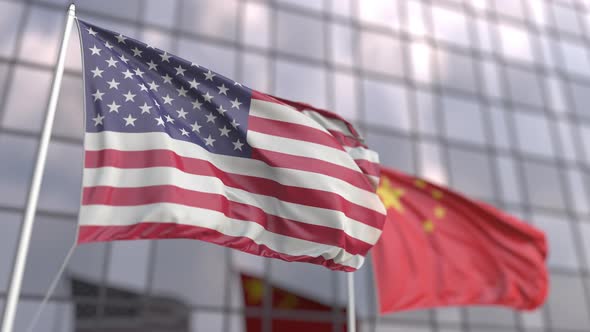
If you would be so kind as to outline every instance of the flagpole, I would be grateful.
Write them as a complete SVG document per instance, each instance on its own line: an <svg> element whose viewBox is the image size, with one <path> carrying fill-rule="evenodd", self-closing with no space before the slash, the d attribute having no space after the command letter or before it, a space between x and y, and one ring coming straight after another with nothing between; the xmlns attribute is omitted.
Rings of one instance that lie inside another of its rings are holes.
<svg viewBox="0 0 590 332"><path fill-rule="evenodd" d="M354 276L353 272L349 272L347 275L348 303L347 301L347 332L356 332L356 324L355 303L354 280Z"/></svg>
<svg viewBox="0 0 590 332"><path fill-rule="evenodd" d="M4 310L2 325L2 332L12 332L26 262L38 200L47 154L50 139L57 105L64 70L65 60L71 30L75 16L75 6L72 2L68 9L67 19L56 68L55 69L51 93L46 112L45 120L37 153L37 158L33 175L28 195L27 203L22 225L8 293Z"/></svg>

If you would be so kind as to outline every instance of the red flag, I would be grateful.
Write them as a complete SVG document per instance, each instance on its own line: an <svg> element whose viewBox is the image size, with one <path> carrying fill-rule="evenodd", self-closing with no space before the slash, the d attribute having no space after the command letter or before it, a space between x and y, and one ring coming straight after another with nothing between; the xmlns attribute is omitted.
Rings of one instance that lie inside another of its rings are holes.
<svg viewBox="0 0 590 332"><path fill-rule="evenodd" d="M547 293L548 277L545 262L547 246L544 234L531 226L486 204L469 199L448 189L433 184L389 169L382 169L380 186L378 192L388 211L386 224L381 238L373 250L373 267L376 278L381 313L420 308L457 305L502 305L520 309L534 309L543 303Z"/></svg>
<svg viewBox="0 0 590 332"><path fill-rule="evenodd" d="M278 287L271 286L270 289L272 293L272 308L283 310L303 310L327 313L332 313L332 307L317 302L300 295ZM291 332L311 331L318 332L333 332L333 322L314 320L307 320L283 318L272 318L272 331ZM247 307L263 308L264 281L262 279L242 274L241 277L245 306ZM246 317L246 332L258 332L262 330L263 319L259 317ZM346 331L346 323L342 323L342 332ZM345 311L343 308L341 316L345 317Z"/></svg>

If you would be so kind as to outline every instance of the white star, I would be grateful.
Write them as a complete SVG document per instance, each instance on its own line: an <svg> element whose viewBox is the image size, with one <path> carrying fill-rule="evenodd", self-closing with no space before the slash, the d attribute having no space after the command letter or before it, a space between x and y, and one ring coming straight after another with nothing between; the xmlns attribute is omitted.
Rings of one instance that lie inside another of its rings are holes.
<svg viewBox="0 0 590 332"><path fill-rule="evenodd" d="M109 108L109 114L110 112L114 112L118 113L119 111L120 105L116 104L116 103L113 99L112 103L107 105Z"/></svg>
<svg viewBox="0 0 590 332"><path fill-rule="evenodd" d="M171 115L166 115L165 118L166 118L166 122L174 124L172 123L174 123L174 119L171 117L169 116Z"/></svg>
<svg viewBox="0 0 590 332"><path fill-rule="evenodd" d="M146 44L146 48L149 49L153 49L154 47L150 44L148 44L150 43Z"/></svg>
<svg viewBox="0 0 590 332"><path fill-rule="evenodd" d="M141 114L147 113L149 114L150 112L150 108L151 110L152 106L148 106L146 102L144 102L144 105L139 107L141 110Z"/></svg>
<svg viewBox="0 0 590 332"><path fill-rule="evenodd" d="M156 84L155 81L150 82L152 83L148 83L148 84L150 88L150 90L156 91L157 92L159 87L160 86Z"/></svg>
<svg viewBox="0 0 590 332"><path fill-rule="evenodd" d="M167 83L172 84L172 77L170 77L167 73L166 75L162 77L164 81L164 83Z"/></svg>
<svg viewBox="0 0 590 332"><path fill-rule="evenodd" d="M208 91L205 95L202 95L205 101L210 103L213 98L213 96L209 95Z"/></svg>
<svg viewBox="0 0 590 332"><path fill-rule="evenodd" d="M222 94L227 96L227 93L226 93L229 89L224 86L224 84L221 84L223 85L217 87L219 90L219 94Z"/></svg>
<svg viewBox="0 0 590 332"><path fill-rule="evenodd" d="M184 72L187 70L183 68L182 67L180 64L179 66L174 68L176 71L176 75L180 75L184 76Z"/></svg>
<svg viewBox="0 0 590 332"><path fill-rule="evenodd" d="M165 54L160 54L161 59L162 58L161 62L170 62L169 59L171 56L166 52L163 53Z"/></svg>
<svg viewBox="0 0 590 332"><path fill-rule="evenodd" d="M242 151L242 147L244 144L240 142L239 138L236 142L232 142L234 146L234 150L238 150Z"/></svg>
<svg viewBox="0 0 590 332"><path fill-rule="evenodd" d="M89 48L89 50L93 53L90 55L100 55L101 49L97 48L95 44L92 48Z"/></svg>
<svg viewBox="0 0 590 332"><path fill-rule="evenodd" d="M123 75L126 76L123 78L128 79L128 78L131 79L133 78L133 73L128 70L130 69L127 69L124 73L123 71Z"/></svg>
<svg viewBox="0 0 590 332"><path fill-rule="evenodd" d="M96 32L90 27L87 29L86 29L90 35L95 36L96 36L97 32Z"/></svg>
<svg viewBox="0 0 590 332"><path fill-rule="evenodd" d="M134 70L135 75L140 76L138 77L143 78L143 76L144 72L142 71L138 68Z"/></svg>
<svg viewBox="0 0 590 332"><path fill-rule="evenodd" d="M183 96L186 97L187 95L185 94L189 91L187 89L186 91L182 85L180 89L176 89L176 90L178 93L179 97Z"/></svg>
<svg viewBox="0 0 590 332"><path fill-rule="evenodd" d="M230 128L229 130L225 125L224 127L219 129L220 131L220 136L224 136L229 137Z"/></svg>
<svg viewBox="0 0 590 332"><path fill-rule="evenodd" d="M169 96L169 94L167 94L164 98L163 96L164 104L168 104L171 105L171 104L174 99Z"/></svg>
<svg viewBox="0 0 590 332"><path fill-rule="evenodd" d="M197 122L196 120L194 123L194 124L191 125L193 133L194 132L200 132L200 128L203 126L200 126Z"/></svg>
<svg viewBox="0 0 590 332"><path fill-rule="evenodd" d="M186 119L186 114L188 114L188 112L184 111L184 110L182 107L181 109L176 111L178 114L178 118L182 118Z"/></svg>
<svg viewBox="0 0 590 332"><path fill-rule="evenodd" d="M103 74L104 70L100 70L97 66L95 69L91 71L93 74L93 78L98 77L102 77L102 72Z"/></svg>
<svg viewBox="0 0 590 332"><path fill-rule="evenodd" d="M160 125L165 126L164 123L163 119L160 117L155 118L156 122L157 120L157 125Z"/></svg>
<svg viewBox="0 0 590 332"><path fill-rule="evenodd" d="M227 113L227 110L226 110L220 105L216 110L221 114L223 115L226 111Z"/></svg>
<svg viewBox="0 0 590 332"><path fill-rule="evenodd" d="M209 80L213 81L213 77L215 76L214 72L213 74L209 69L207 73L202 73L206 76L205 80Z"/></svg>
<svg viewBox="0 0 590 332"><path fill-rule="evenodd" d="M144 85L146 84L141 83L143 84L138 84L139 88L140 86L140 91L145 91L147 92L148 90L146 86Z"/></svg>
<svg viewBox="0 0 590 332"><path fill-rule="evenodd" d="M119 57L121 61L122 61L126 64L128 63L129 59L128 59L123 55L122 55Z"/></svg>
<svg viewBox="0 0 590 332"><path fill-rule="evenodd" d="M94 121L94 125L96 126L101 125L103 125L103 120L105 117L99 114L97 114L97 116L92 119Z"/></svg>
<svg viewBox="0 0 590 332"><path fill-rule="evenodd" d="M236 128L240 125L239 124L234 118L231 123L232 127Z"/></svg>
<svg viewBox="0 0 590 332"><path fill-rule="evenodd" d="M235 108L239 109L239 107L242 103L238 101L238 100L236 97L234 101L230 101L230 102L232 105L231 104L231 108Z"/></svg>
<svg viewBox="0 0 590 332"><path fill-rule="evenodd" d="M134 123L137 119L138 118L133 118L130 113L127 118L122 118L124 119L126 123L125 122L125 126L132 125L130 126L135 126Z"/></svg>
<svg viewBox="0 0 590 332"><path fill-rule="evenodd" d="M234 86L237 86L235 85L242 87L242 84L238 82L234 81Z"/></svg>
<svg viewBox="0 0 590 332"><path fill-rule="evenodd" d="M113 48L113 44L112 46L108 41L105 43L105 47L109 48L107 49L112 49Z"/></svg>
<svg viewBox="0 0 590 332"><path fill-rule="evenodd" d="M136 95L131 93L130 89L128 92L129 93L122 95L125 97L125 101L131 101L133 102Z"/></svg>
<svg viewBox="0 0 590 332"><path fill-rule="evenodd" d="M157 64L156 64L151 60L149 60L151 61L146 64L150 67L147 69L157 71Z"/></svg>
<svg viewBox="0 0 590 332"><path fill-rule="evenodd" d="M128 39L121 34L118 35L114 37L117 39L118 43L121 43L126 44L125 40Z"/></svg>
<svg viewBox="0 0 590 332"><path fill-rule="evenodd" d="M133 50L132 48L132 52L134 53L133 55L137 57L141 57L141 55L143 51L139 50L136 46Z"/></svg>
<svg viewBox="0 0 590 332"><path fill-rule="evenodd" d="M120 83L114 80L114 77L112 80L107 82L108 86L109 84L109 89L118 89L118 87Z"/></svg>
<svg viewBox="0 0 590 332"><path fill-rule="evenodd" d="M184 129L184 128L181 129L181 133L183 136L187 136L187 137L189 136L189 132Z"/></svg>
<svg viewBox="0 0 590 332"><path fill-rule="evenodd" d="M194 66L196 66L198 69L200 67L197 63L193 62L191 62L191 67Z"/></svg>
<svg viewBox="0 0 590 332"><path fill-rule="evenodd" d="M111 59L105 60L108 64L108 67L115 67L116 69L116 63L118 63L118 61L114 60L112 56L109 58Z"/></svg>
<svg viewBox="0 0 590 332"><path fill-rule="evenodd" d="M207 122L207 123L211 122L214 123L214 122L217 117L211 113L207 115L206 114Z"/></svg>
<svg viewBox="0 0 590 332"><path fill-rule="evenodd" d="M94 101L101 100L102 100L102 95L103 97L104 93L100 92L101 91L97 89L95 93L91 95L94 97Z"/></svg>
<svg viewBox="0 0 590 332"><path fill-rule="evenodd" d="M193 88L198 89L198 86L201 84L198 82L193 78L193 80L191 81L189 81L190 87Z"/></svg>
<svg viewBox="0 0 590 332"><path fill-rule="evenodd" d="M211 137L211 135L209 135L208 138L205 138L206 143L206 147L208 145L213 146L213 144L216 140Z"/></svg>
<svg viewBox="0 0 590 332"><path fill-rule="evenodd" d="M193 109L198 109L200 110L202 105L203 104L199 102L197 98L194 102L192 102Z"/></svg>

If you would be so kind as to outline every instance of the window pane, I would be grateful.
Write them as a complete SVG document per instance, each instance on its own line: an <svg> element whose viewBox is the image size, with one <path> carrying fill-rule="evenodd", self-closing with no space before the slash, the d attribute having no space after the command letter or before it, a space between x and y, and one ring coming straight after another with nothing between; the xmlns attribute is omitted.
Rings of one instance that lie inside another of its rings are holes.
<svg viewBox="0 0 590 332"><path fill-rule="evenodd" d="M404 72L402 57L402 49L399 41L388 35L380 34L371 32L361 31L361 48L362 68L365 70L385 74L393 75L401 77Z"/></svg>
<svg viewBox="0 0 590 332"><path fill-rule="evenodd" d="M235 49L212 45L205 43L197 42L192 39L180 39L179 46L178 55L190 61L194 61L199 64L211 70L231 78L235 77Z"/></svg>
<svg viewBox="0 0 590 332"><path fill-rule="evenodd" d="M496 157L496 162L498 170L498 174L500 182L499 185L502 198L505 202L518 204L522 203L522 193L520 188L516 169L516 165L513 159L503 156Z"/></svg>
<svg viewBox="0 0 590 332"><path fill-rule="evenodd" d="M148 276L149 257L152 241L144 240L139 241L125 241L113 242L111 247L107 279L108 284L112 285L123 286L141 292L146 291Z"/></svg>
<svg viewBox="0 0 590 332"><path fill-rule="evenodd" d="M482 153L457 149L455 148L449 148L449 154L451 169L451 176L452 186L461 192L473 198L484 199L493 199L492 183L489 157Z"/></svg>
<svg viewBox="0 0 590 332"><path fill-rule="evenodd" d="M279 11L278 16L278 29L277 33L278 43L278 49L283 52L294 54L309 58L324 59L324 46L323 33L324 23L314 18ZM308 37L313 35L313 39Z"/></svg>
<svg viewBox="0 0 590 332"><path fill-rule="evenodd" d="M414 174L415 172L414 157L414 151L412 147L412 143L409 139L382 135L380 134L369 132L366 137L367 144L374 150L379 153L380 163L385 166L394 168L407 173Z"/></svg>
<svg viewBox="0 0 590 332"><path fill-rule="evenodd" d="M446 135L448 138L465 141L482 145L485 143L483 122L481 110L478 103L470 100L456 98L448 96L444 96L443 99L444 118Z"/></svg>
<svg viewBox="0 0 590 332"><path fill-rule="evenodd" d="M76 76L64 75L62 83L62 91L65 93L61 93L58 102L57 109L53 132L60 135L81 139L82 139L84 130L83 127L83 119L84 115L83 108L84 103L83 98L83 90L82 77L77 75Z"/></svg>
<svg viewBox="0 0 590 332"><path fill-rule="evenodd" d="M569 74L574 75L579 75L590 76L590 60L584 46L574 43L568 41L560 40L560 45L564 62L559 64L561 68L568 72Z"/></svg>
<svg viewBox="0 0 590 332"><path fill-rule="evenodd" d="M6 135L0 135L0 155L5 156L10 156L9 158L3 157L0 163L0 183L3 183L0 187L0 204L11 206L20 207L25 205L25 200L28 190L33 169L35 152L37 143L35 140Z"/></svg>
<svg viewBox="0 0 590 332"><path fill-rule="evenodd" d="M527 31L519 27L510 25L500 25L498 32L500 35L502 55L505 57L522 61L533 62L534 60L533 54L529 38L530 38Z"/></svg>
<svg viewBox="0 0 590 332"><path fill-rule="evenodd" d="M323 67L310 66L297 64L289 62L278 61L276 71L276 94L282 97L309 103L317 107L326 108L326 73Z"/></svg>
<svg viewBox="0 0 590 332"><path fill-rule="evenodd" d="M332 103L333 107L333 111L339 114L350 121L354 121L358 120L357 105L357 89L355 76L337 72L332 75L334 84L333 88L334 96Z"/></svg>
<svg viewBox="0 0 590 332"><path fill-rule="evenodd" d="M467 47L470 46L467 30L467 21L464 15L458 12L443 8L433 6L432 11L434 30L434 37L445 42Z"/></svg>
<svg viewBox="0 0 590 332"><path fill-rule="evenodd" d="M57 58L58 49L63 31L63 12L33 7L27 21L22 38L22 46L20 50L19 57L24 60L42 64L53 65Z"/></svg>
<svg viewBox="0 0 590 332"><path fill-rule="evenodd" d="M410 46L410 58L412 73L412 78L416 81L423 83L428 84L432 83L433 79L432 74L432 60L433 50L431 46L427 43L423 42L413 42Z"/></svg>
<svg viewBox="0 0 590 332"><path fill-rule="evenodd" d="M548 299L548 303L552 327L559 329L586 329L590 324L590 320L588 314L588 304L584 298L584 289L582 284L582 280L578 277L572 276L558 275L552 274L550 292Z"/></svg>
<svg viewBox="0 0 590 332"><path fill-rule="evenodd" d="M475 92L476 84L474 73L473 60L469 57L455 53L439 50L437 52L440 79L443 86L453 89L459 89L468 92Z"/></svg>
<svg viewBox="0 0 590 332"><path fill-rule="evenodd" d="M257 46L267 48L270 46L270 12L269 7L261 4L250 2L246 2L242 5L244 6L243 21L243 26L241 34L243 43Z"/></svg>
<svg viewBox="0 0 590 332"><path fill-rule="evenodd" d="M394 128L406 131L410 131L410 124L406 92L401 86L378 81L370 81L368 80L364 82L365 100L365 113L367 122L378 126Z"/></svg>
<svg viewBox="0 0 590 332"><path fill-rule="evenodd" d="M498 308L486 306L484 307L479 307L467 308L467 313L468 321L472 324L476 325L501 326L510 327L515 328L515 318L513 310L502 308Z"/></svg>
<svg viewBox="0 0 590 332"><path fill-rule="evenodd" d="M176 18L177 6L179 1L177 0L168 1L152 0L144 1L144 9L142 19L151 24L163 26L170 28L173 28Z"/></svg>
<svg viewBox="0 0 590 332"><path fill-rule="evenodd" d="M494 4L495 11L500 14L508 16L515 18L524 18L523 6L520 0L493 0Z"/></svg>
<svg viewBox="0 0 590 332"><path fill-rule="evenodd" d="M554 149L551 141L549 123L545 116L521 112L514 113L514 117L516 124L516 130L518 138L518 147L521 152L537 154L548 157L554 157Z"/></svg>
<svg viewBox="0 0 590 332"><path fill-rule="evenodd" d="M354 47L353 34L353 30L347 25L333 24L330 25L331 41L331 60L336 63L341 65L350 66L354 65L354 55L353 51L357 50L355 45Z"/></svg>
<svg viewBox="0 0 590 332"><path fill-rule="evenodd" d="M534 206L553 208L560 209L564 209L564 202L557 168L552 165L533 162L525 161L523 165L530 203Z"/></svg>
<svg viewBox="0 0 590 332"><path fill-rule="evenodd" d="M4 41L0 45L0 55L8 57L12 55L14 51L16 41L19 22L23 19L22 14L24 10L24 4L16 2L8 2L2 1L0 4L0 40Z"/></svg>
<svg viewBox="0 0 590 332"><path fill-rule="evenodd" d="M437 121L436 112L440 112L435 108L435 101L436 99L430 92L418 90L413 93L415 93L417 113L418 130L423 133L433 135L437 135L439 131L438 128L439 121Z"/></svg>
<svg viewBox="0 0 590 332"><path fill-rule="evenodd" d="M398 0L387 1L375 0L365 0L360 7L360 19L369 23L383 25L396 30L400 28L400 20L398 14Z"/></svg>
<svg viewBox="0 0 590 332"><path fill-rule="evenodd" d="M78 145L66 144L56 142L52 142L49 146L47 163L39 199L39 207L43 209L59 212L68 212L75 213L78 211L80 202L81 174L83 155L83 151L82 144Z"/></svg>
<svg viewBox="0 0 590 332"><path fill-rule="evenodd" d="M199 1L183 1L182 4L181 25L182 29L191 33L196 33L234 41L236 38L236 30L235 25L237 21L237 0L218 1L212 0L201 0Z"/></svg>
<svg viewBox="0 0 590 332"><path fill-rule="evenodd" d="M554 13L555 17L555 21L559 30L571 34L580 35L582 30L579 24L579 21L577 17L576 12L573 8L571 8L556 4L552 4L552 9Z"/></svg>
<svg viewBox="0 0 590 332"><path fill-rule="evenodd" d="M512 67L508 67L507 72L509 89L512 102L525 104L542 108L544 105L541 90L540 80L537 74L526 70L517 69Z"/></svg>
<svg viewBox="0 0 590 332"><path fill-rule="evenodd" d="M22 219L22 215L12 213L0 212L0 249L3 253L0 257L0 291L5 292L8 288L10 276L14 262L14 259L18 242L20 227ZM3 185L6 182L2 181Z"/></svg>
<svg viewBox="0 0 590 332"><path fill-rule="evenodd" d="M533 216L533 224L544 231L550 248L549 252L548 263L550 267L571 269L575 269L579 267L579 265L572 235L571 224L562 217L551 215L536 213Z"/></svg>
<svg viewBox="0 0 590 332"><path fill-rule="evenodd" d="M241 67L242 71L240 75L241 81L248 87L261 91L270 91L270 76L268 72L269 68L269 60L267 57L255 54L247 53L242 53L240 59L242 63Z"/></svg>
<svg viewBox="0 0 590 332"><path fill-rule="evenodd" d="M590 85L583 85L572 82L569 82L569 84L572 96L573 97L574 109L577 114L582 117L590 118L590 107L588 107L590 104Z"/></svg>

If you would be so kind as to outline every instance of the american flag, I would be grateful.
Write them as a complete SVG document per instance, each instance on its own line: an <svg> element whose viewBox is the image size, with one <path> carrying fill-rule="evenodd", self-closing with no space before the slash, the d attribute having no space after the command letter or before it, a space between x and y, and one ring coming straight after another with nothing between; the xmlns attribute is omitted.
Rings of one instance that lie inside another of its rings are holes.
<svg viewBox="0 0 590 332"><path fill-rule="evenodd" d="M302 104L285 101L253 90L193 62L187 61L150 45L80 20L78 24L83 48L86 124L82 206L79 218L79 243L134 239L186 238L203 240L261 256L319 264L335 270L353 271L360 267L367 252L379 240L386 213L374 190L379 173L377 155L366 148L352 126L334 114Z"/></svg>

